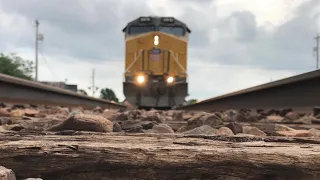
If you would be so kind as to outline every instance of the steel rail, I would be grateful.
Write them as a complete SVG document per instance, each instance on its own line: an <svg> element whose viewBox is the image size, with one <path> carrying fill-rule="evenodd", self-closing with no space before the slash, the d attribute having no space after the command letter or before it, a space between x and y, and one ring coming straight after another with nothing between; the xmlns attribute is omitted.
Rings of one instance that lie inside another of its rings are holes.
<svg viewBox="0 0 320 180"><path fill-rule="evenodd" d="M202 101L197 103L176 108L182 110L200 110L209 111L216 110L239 109L263 109L286 108L290 108L299 111L309 112L315 106L320 106L320 70L313 71L268 83L256 86L238 91Z"/></svg>
<svg viewBox="0 0 320 180"><path fill-rule="evenodd" d="M56 105L65 106L79 106L90 109L99 106L102 108L115 109L125 109L126 107L119 104L113 103L109 101L88 96L80 94L67 90L60 88L54 87L37 82L18 78L6 75L0 73L0 101L5 102L11 103L32 104Z"/></svg>

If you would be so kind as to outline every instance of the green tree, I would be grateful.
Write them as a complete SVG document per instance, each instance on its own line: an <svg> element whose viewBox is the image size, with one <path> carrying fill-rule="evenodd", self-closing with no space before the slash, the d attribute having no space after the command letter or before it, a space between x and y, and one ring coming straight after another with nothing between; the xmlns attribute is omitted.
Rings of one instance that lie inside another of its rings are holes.
<svg viewBox="0 0 320 180"><path fill-rule="evenodd" d="M193 104L197 102L197 99L191 99L187 101L187 104Z"/></svg>
<svg viewBox="0 0 320 180"><path fill-rule="evenodd" d="M117 102L118 104L119 102L119 100L116 96L113 90L108 88L104 88L106 89L103 89L99 92L101 93L100 96L103 100L104 99Z"/></svg>
<svg viewBox="0 0 320 180"><path fill-rule="evenodd" d="M33 80L32 75L34 69L32 61L24 60L20 57L13 53L8 55L4 55L2 52L0 55L0 73L12 76L19 78L30 80Z"/></svg>

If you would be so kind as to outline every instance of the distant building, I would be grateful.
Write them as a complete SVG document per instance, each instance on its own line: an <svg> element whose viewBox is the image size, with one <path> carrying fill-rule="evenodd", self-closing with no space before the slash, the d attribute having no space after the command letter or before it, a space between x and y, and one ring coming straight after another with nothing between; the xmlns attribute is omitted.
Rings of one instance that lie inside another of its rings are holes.
<svg viewBox="0 0 320 180"><path fill-rule="evenodd" d="M69 90L76 92L78 92L78 90L77 85L73 85L67 84L64 82L54 82L42 81L41 83L55 87L56 87Z"/></svg>
<svg viewBox="0 0 320 180"><path fill-rule="evenodd" d="M65 86L65 90L66 89L76 92L78 91L77 86L78 85L70 85L66 84Z"/></svg>

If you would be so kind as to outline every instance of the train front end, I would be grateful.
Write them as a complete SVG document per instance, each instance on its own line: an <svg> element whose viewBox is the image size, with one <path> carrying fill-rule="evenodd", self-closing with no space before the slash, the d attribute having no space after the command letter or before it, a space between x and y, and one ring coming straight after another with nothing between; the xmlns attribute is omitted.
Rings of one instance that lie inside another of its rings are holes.
<svg viewBox="0 0 320 180"><path fill-rule="evenodd" d="M182 105L188 95L187 70L187 44L190 31L185 24L178 20L170 17L141 17L129 23L123 30L125 34L125 80L123 83L123 91L127 101L131 104L138 107L153 108L170 108Z"/></svg>

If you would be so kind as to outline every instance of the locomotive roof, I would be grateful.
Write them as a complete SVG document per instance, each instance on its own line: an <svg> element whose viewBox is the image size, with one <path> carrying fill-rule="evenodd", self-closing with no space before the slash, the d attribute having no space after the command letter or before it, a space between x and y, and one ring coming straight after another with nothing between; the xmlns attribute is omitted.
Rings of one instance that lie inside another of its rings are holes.
<svg viewBox="0 0 320 180"><path fill-rule="evenodd" d="M125 32L128 27L128 26L133 25L141 25L152 24L157 26L162 24L166 24L161 21L162 18L173 18L174 20L174 22L172 23L168 23L168 25L175 26L177 26L176 25L185 27L187 29L188 33L191 33L191 31L187 26L186 24L179 20L173 17L157 16L141 16L129 22L126 26L122 31ZM142 18L145 17L151 18L151 22L145 23L147 22L140 22L140 18Z"/></svg>

